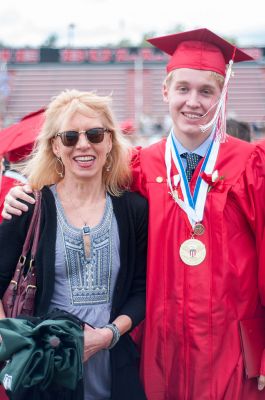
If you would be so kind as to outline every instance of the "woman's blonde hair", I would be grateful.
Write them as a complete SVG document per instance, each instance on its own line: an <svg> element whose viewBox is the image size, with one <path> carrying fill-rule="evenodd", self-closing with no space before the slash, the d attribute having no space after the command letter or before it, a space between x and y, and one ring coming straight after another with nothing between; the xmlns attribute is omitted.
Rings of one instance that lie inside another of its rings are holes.
<svg viewBox="0 0 265 400"><path fill-rule="evenodd" d="M49 185L57 183L62 179L56 171L58 161L53 152L52 145L52 141L55 136L60 130L63 123L65 124L74 114L79 113L85 116L91 116L91 113L99 115L105 128L111 130L112 140L112 148L108 159L112 159L110 168L103 168L102 177L106 190L117 197L123 190L129 186L131 180L131 176L129 164L130 156L129 148L120 130L112 111L110 107L111 97L107 96L100 96L92 92L81 92L77 90L65 90L53 99L46 110L44 123L40 132L37 138L35 147L31 157L23 168L23 172L27 177L30 184L33 188L39 190L45 185ZM110 163L107 159L106 163Z"/></svg>

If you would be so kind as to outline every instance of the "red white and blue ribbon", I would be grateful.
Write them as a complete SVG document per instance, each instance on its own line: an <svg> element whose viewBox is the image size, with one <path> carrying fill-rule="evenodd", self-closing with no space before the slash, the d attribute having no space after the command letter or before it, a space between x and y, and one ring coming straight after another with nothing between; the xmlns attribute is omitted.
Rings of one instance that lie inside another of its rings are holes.
<svg viewBox="0 0 265 400"><path fill-rule="evenodd" d="M167 174L167 181L172 197L179 206L186 214L190 223L192 228L194 228L195 224L203 220L204 211L208 190L208 183L204 181L200 175L203 171L207 174L212 174L215 166L219 150L220 144L218 140L213 139L210 144L208 149L195 185L193 196L191 193L189 185L183 165L175 143L173 139L173 130L171 130L166 143L165 159ZM171 177L172 159L178 172L178 174L173 177L173 186ZM183 197L183 201L177 194L177 188L179 184Z"/></svg>

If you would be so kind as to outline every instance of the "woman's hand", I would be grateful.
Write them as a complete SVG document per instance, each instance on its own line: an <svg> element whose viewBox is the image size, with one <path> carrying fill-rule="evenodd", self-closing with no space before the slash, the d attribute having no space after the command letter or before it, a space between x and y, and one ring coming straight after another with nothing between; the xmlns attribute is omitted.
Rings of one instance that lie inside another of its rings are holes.
<svg viewBox="0 0 265 400"><path fill-rule="evenodd" d="M260 390L260 391L264 389L265 385L265 377L264 375L260 375L258 379L258 390Z"/></svg>
<svg viewBox="0 0 265 400"><path fill-rule="evenodd" d="M83 361L86 361L92 356L99 351L103 349L107 349L109 347L113 337L113 334L111 330L107 328L93 328L87 325L85 325L84 332L84 354Z"/></svg>
<svg viewBox="0 0 265 400"><path fill-rule="evenodd" d="M11 219L13 214L14 215L18 215L18 216L22 214L22 212L28 211L28 206L20 202L19 200L23 200L26 202L33 204L35 203L35 199L30 196L26 193L32 193L32 189L29 185L25 185L23 186L16 186L10 189L10 190L6 196L2 213L2 217L5 219Z"/></svg>
<svg viewBox="0 0 265 400"><path fill-rule="evenodd" d="M0 300L0 319L2 319L6 318L5 312L3 306L2 300Z"/></svg>
<svg viewBox="0 0 265 400"><path fill-rule="evenodd" d="M93 328L85 324L84 333L84 356L83 360L86 361L94 354L100 350L109 348L113 338L113 333L111 329L103 327L104 328ZM126 332L131 329L132 323L131 318L126 315L120 315L113 321L119 330L122 336Z"/></svg>

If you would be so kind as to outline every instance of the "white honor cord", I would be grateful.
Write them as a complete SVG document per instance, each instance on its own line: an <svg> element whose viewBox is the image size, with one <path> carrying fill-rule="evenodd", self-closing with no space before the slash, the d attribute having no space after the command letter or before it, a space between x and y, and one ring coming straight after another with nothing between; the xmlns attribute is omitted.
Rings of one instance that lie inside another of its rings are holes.
<svg viewBox="0 0 265 400"><path fill-rule="evenodd" d="M172 130L167 139L165 155L165 159L167 174L167 181L172 197L183 210L186 214L193 229L195 224L202 221L209 185L199 176L197 180L193 196L191 194L188 181L180 158L173 146L173 139L172 137L173 133ZM220 144L218 141L214 140L207 152L201 170L208 174L212 174L216 162L219 150ZM174 195L174 192L171 181L171 162L172 158L180 177L180 185L184 200L179 199L178 195Z"/></svg>
<svg viewBox="0 0 265 400"><path fill-rule="evenodd" d="M201 181L198 193L196 199L195 207L195 211L201 222L203 218L205 205L208 192L209 183L206 183L202 178ZM218 140L214 140L213 143L211 150L209 154L208 160L205 166L204 171L206 174L211 174L213 173L219 151L220 143Z"/></svg>

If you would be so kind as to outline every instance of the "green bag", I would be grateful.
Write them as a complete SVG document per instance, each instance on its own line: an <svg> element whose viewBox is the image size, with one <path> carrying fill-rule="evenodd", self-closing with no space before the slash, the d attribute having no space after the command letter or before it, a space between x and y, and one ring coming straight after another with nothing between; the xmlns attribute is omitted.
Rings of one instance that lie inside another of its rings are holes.
<svg viewBox="0 0 265 400"><path fill-rule="evenodd" d="M74 390L83 374L83 330L79 323L66 319L47 319L37 324L25 319L8 318L0 320L0 334L2 338L2 342L0 346L0 361L8 361L0 374L0 381L7 391L15 393L22 389L29 388L38 385L39 390L44 391L52 384L56 384L69 389Z"/></svg>

